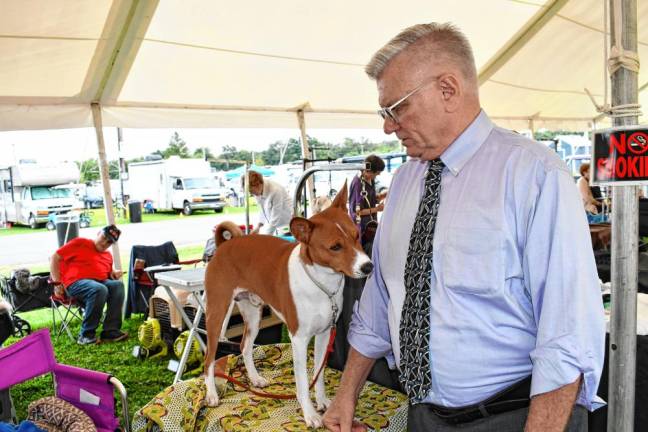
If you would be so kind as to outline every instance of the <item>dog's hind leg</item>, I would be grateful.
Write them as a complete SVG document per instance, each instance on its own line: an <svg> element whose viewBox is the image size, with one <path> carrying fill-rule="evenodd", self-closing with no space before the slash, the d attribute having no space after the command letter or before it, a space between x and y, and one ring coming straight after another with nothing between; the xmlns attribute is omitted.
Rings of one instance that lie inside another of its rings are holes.
<svg viewBox="0 0 648 432"><path fill-rule="evenodd" d="M226 334L227 329L234 305L234 301L231 301L223 322L219 339L219 341L228 341Z"/></svg>
<svg viewBox="0 0 648 432"><path fill-rule="evenodd" d="M330 332L326 331L315 336L314 353L314 375L318 371L324 361L329 340ZM327 409L331 402L326 395L324 382L325 366L323 366L315 384L315 391L317 410L322 412Z"/></svg>
<svg viewBox="0 0 648 432"><path fill-rule="evenodd" d="M219 399L216 388L214 374L216 365L215 358L217 350L222 323L229 307L229 303L223 301L216 296L210 297L210 291L208 288L207 293L206 316L207 342L207 350L205 356L205 383L207 392L205 399L207 406L214 407L219 404ZM231 299L231 295L223 297Z"/></svg>
<svg viewBox="0 0 648 432"><path fill-rule="evenodd" d="M253 352L254 342L258 334L261 317L262 308L262 304L255 304L247 299L242 299L236 302L239 310L245 322L245 331L242 338L242 344L241 349L244 362L247 371L248 377L252 385L256 387L264 387L268 385L269 381L261 376L256 369L253 359Z"/></svg>
<svg viewBox="0 0 648 432"><path fill-rule="evenodd" d="M294 373L297 391L297 398L302 410L306 425L312 428L318 428L322 426L322 420L321 416L314 408L311 401L309 391L309 383L307 369L307 357L308 345L310 341L310 337L306 336L291 336L292 344Z"/></svg>

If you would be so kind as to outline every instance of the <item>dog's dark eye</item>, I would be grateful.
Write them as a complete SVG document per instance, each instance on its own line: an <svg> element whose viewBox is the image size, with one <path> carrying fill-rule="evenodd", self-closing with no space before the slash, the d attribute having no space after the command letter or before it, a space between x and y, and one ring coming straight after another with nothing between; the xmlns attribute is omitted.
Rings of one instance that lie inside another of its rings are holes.
<svg viewBox="0 0 648 432"><path fill-rule="evenodd" d="M338 251L338 250L342 249L342 245L340 243L336 243L336 244L330 247L330 250L334 251Z"/></svg>

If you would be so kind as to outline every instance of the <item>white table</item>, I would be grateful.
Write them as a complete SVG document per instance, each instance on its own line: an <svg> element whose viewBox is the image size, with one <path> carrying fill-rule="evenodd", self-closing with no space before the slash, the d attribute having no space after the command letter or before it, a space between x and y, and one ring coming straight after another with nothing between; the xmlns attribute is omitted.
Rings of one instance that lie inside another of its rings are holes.
<svg viewBox="0 0 648 432"><path fill-rule="evenodd" d="M188 357L192 343L192 338L196 338L204 354L206 350L206 346L203 340L196 334L197 332L206 333L198 327L205 308L204 297L204 279L205 267L187 270L180 270L156 273L155 276L159 284L164 287L170 298L181 315L183 320L189 329L189 333L173 383L177 382L181 379ZM198 307L192 323L186 314L182 306L171 288L184 291L188 291L197 300Z"/></svg>

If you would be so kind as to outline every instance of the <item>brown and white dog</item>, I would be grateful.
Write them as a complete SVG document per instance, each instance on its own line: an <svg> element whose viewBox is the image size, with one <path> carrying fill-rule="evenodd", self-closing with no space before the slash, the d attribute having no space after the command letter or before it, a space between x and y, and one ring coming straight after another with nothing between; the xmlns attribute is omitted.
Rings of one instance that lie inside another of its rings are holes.
<svg viewBox="0 0 648 432"><path fill-rule="evenodd" d="M232 302L236 302L245 323L245 328L241 348L248 377L253 386L264 387L270 383L256 371L252 356L253 343L258 333L262 306L266 302L286 324L291 338L297 395L307 426L320 427L322 423L320 414L315 410L309 396L309 380L307 374L307 350L310 339L315 335L314 358L315 370L323 363L329 337L329 331L342 309L344 275L356 278L366 277L374 267L361 247L357 230L347 212L347 190L346 183L328 209L308 219L296 217L291 220L290 229L297 242L293 243L272 236L260 235L243 236L239 228L230 223L220 224L216 230L216 253L207 266L205 279L206 299L206 323L208 338L205 366L206 400L208 406L216 406L219 402L214 380L215 364L214 357ZM325 395L324 374L320 373L315 384L317 410L324 411L331 401Z"/></svg>

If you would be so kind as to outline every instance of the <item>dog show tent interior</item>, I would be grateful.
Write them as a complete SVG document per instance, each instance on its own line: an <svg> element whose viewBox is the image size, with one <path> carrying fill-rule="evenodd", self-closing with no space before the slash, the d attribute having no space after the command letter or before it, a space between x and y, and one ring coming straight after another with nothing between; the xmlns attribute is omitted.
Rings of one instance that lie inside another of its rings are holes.
<svg viewBox="0 0 648 432"><path fill-rule="evenodd" d="M129 128L168 127L298 127L297 112L303 110L307 128L381 128L375 84L366 77L363 68L371 55L398 31L414 23L452 21L466 33L473 46L480 80L482 106L499 125L517 130L542 128L586 130L601 118L584 89L589 89L599 105L604 103L605 0L404 0L400 1L336 0L305 3L299 0L231 2L207 0L172 1L144 0L95 0L89 3L72 0L0 0L0 130L50 129L94 126L90 102L100 103L103 125ZM638 1L639 57L648 59L648 2ZM648 107L648 71L640 72L640 100Z"/></svg>
<svg viewBox="0 0 648 432"><path fill-rule="evenodd" d="M373 53L401 29L418 22L453 22L466 33L474 48L480 84L481 104L498 125L514 129L556 129L583 130L610 125L587 95L586 88L600 106L607 101L606 32L609 20L605 11L607 4L620 4L622 0L457 0L347 1L305 2L296 0L239 2L148 0L96 0L88 3L71 0L0 0L0 131L96 127L104 186L108 187L102 127L148 128L221 127L299 127L304 138L306 128L380 128L375 85L364 74L363 67ZM648 58L648 1L636 1L629 22L637 22L639 58ZM648 72L639 70L639 103L648 108ZM106 209L111 209L111 195L105 190ZM109 210L108 223L115 221ZM637 122L647 122L645 114Z"/></svg>

